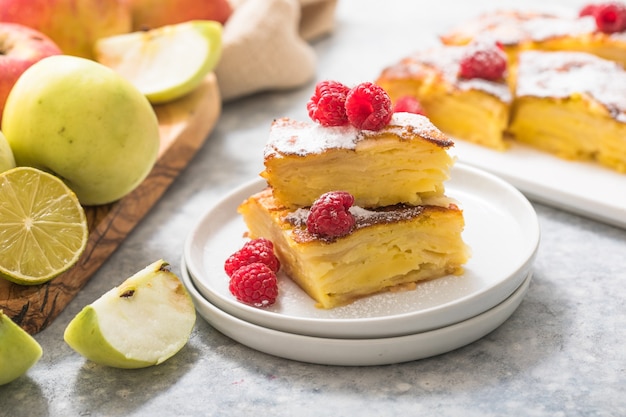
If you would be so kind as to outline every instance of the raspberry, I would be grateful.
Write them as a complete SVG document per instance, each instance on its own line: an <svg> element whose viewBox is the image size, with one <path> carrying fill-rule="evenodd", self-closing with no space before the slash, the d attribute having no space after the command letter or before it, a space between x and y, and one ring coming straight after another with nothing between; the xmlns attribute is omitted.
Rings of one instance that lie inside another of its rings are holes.
<svg viewBox="0 0 626 417"><path fill-rule="evenodd" d="M459 76L466 79L479 78L493 81L498 80L503 78L507 66L506 55L498 45L477 45L473 48L461 59L459 71Z"/></svg>
<svg viewBox="0 0 626 417"><path fill-rule="evenodd" d="M231 277L235 271L245 265L253 263L262 263L266 265L274 272L277 273L280 267L280 263L273 250L273 243L267 239L263 238L258 238L246 242L241 249L234 253L225 261L224 268L228 276Z"/></svg>
<svg viewBox="0 0 626 417"><path fill-rule="evenodd" d="M269 306L275 302L278 293L278 289L276 273L265 264L257 262L243 266L233 273L230 281L229 288L230 292L240 301L244 303L259 307Z"/></svg>
<svg viewBox="0 0 626 417"><path fill-rule="evenodd" d="M405 112L423 115L425 115L425 111L420 103L415 97L411 96L403 96L398 99L395 104L394 112Z"/></svg>
<svg viewBox="0 0 626 417"><path fill-rule="evenodd" d="M334 238L343 236L349 234L354 226L355 222L354 216L349 212L349 208L354 204L354 197L346 191L331 191L320 196L313 204L307 218L307 230L313 234L328 238Z"/></svg>
<svg viewBox="0 0 626 417"><path fill-rule="evenodd" d="M307 103L308 114L312 120L319 123L324 126L340 126L348 124L348 119L346 114L345 105L346 97L351 88L335 81L321 81L316 86L314 94Z"/></svg>
<svg viewBox="0 0 626 417"><path fill-rule="evenodd" d="M607 34L619 32L626 30L626 5L613 2L605 3L597 5L594 15L597 27L599 31Z"/></svg>
<svg viewBox="0 0 626 417"><path fill-rule="evenodd" d="M377 85L370 82L364 82L351 89L346 98L345 106L348 119L350 123L358 129L373 130L380 130L389 123L393 114L392 103L390 98L384 89Z"/></svg>

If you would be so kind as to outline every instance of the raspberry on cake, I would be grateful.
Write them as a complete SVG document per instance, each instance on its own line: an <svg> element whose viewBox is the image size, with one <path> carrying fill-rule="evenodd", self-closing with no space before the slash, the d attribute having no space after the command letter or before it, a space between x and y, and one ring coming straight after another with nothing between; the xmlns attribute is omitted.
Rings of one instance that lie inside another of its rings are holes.
<svg viewBox="0 0 626 417"><path fill-rule="evenodd" d="M310 206L321 194L339 189L354 195L355 204L366 207L384 206L400 203L419 205L424 198L442 195L453 159L446 150L454 144L424 116L408 113L394 113L389 124L377 131L361 130L351 126L326 127L318 124L295 121L287 118L276 119L272 124L269 139L264 152L265 169L261 174L273 189L274 197L284 205L293 207Z"/></svg>
<svg viewBox="0 0 626 417"><path fill-rule="evenodd" d="M264 236L273 241L283 269L289 277L317 302L317 306L328 309L347 304L363 297L384 291L415 288L417 282L463 272L462 266L469 258L469 250L461 237L464 226L463 212L458 206L449 200L417 206L398 205L369 209L354 206L350 210L356 221L350 233L337 237L320 236L309 232L306 224L309 208L288 208L274 198L271 187L267 189L250 197L240 205L239 209L252 237Z"/></svg>
<svg viewBox="0 0 626 417"><path fill-rule="evenodd" d="M508 145L502 136L507 125L512 97L509 86L503 77L506 60L503 53L492 43L480 43L462 46L441 46L418 52L385 69L375 82L387 91L394 102L405 96L416 97L430 120L446 134L495 149L504 150Z"/></svg>

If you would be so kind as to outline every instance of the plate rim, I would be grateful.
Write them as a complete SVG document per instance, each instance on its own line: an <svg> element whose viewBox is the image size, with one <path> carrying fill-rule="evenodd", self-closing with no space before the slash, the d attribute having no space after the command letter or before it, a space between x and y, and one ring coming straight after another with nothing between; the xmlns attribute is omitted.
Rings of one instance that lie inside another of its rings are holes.
<svg viewBox="0 0 626 417"><path fill-rule="evenodd" d="M458 173L471 173L489 181L493 185L503 188L515 195L529 216L527 220L533 224L534 229L529 239L529 247L533 248L525 260L513 268L511 273L504 279L489 287L448 302L421 310L418 314L422 316L436 315L445 316L445 310L454 307L460 310L463 305L470 303L470 299L486 297L489 291L502 293L483 308L469 309L459 320L443 319L435 320L433 325L429 327L407 329L399 333L391 330L383 324L401 320L414 321L415 312L407 312L386 316L355 318L321 318L288 316L275 312L261 309L231 300L226 300L216 291L212 291L198 276L197 270L191 256L194 237L214 212L219 209L220 205L251 188L261 189L266 183L261 177L243 183L222 197L203 214L186 239L181 263L202 295L219 308L248 321L252 321L259 325L272 327L278 330L294 332L298 329L308 335L322 337L350 337L354 338L365 337L389 337L393 335L410 334L416 331L425 331L445 326L481 313L497 304L507 297L521 285L532 266L539 247L541 232L536 212L526 197L508 182L488 172L472 166L457 162L453 169ZM376 331L371 327L374 323L382 329Z"/></svg>
<svg viewBox="0 0 626 417"><path fill-rule="evenodd" d="M307 363L336 366L369 366L388 365L418 360L447 353L475 342L495 330L508 320L525 298L534 275L530 270L521 285L502 302L480 314L463 321L444 327L424 332L385 338L357 339L344 339L317 337L286 332L262 326L247 321L222 310L203 297L190 278L188 271L182 271L181 279L188 290L199 314L209 325L227 337L249 348L277 357ZM300 348L293 349L294 340ZM472 332L468 331L468 327L473 327Z"/></svg>

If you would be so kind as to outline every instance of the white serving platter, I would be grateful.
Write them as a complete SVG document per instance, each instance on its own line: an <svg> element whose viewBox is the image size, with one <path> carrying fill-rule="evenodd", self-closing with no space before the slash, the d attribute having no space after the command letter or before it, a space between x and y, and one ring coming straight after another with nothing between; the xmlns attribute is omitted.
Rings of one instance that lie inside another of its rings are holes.
<svg viewBox="0 0 626 417"><path fill-rule="evenodd" d="M455 145L450 151L461 162L487 171L500 177L516 187L532 200L619 227L626 229L626 174L622 174L592 162L569 161L515 142L507 151L493 150L461 140L455 140Z"/></svg>
<svg viewBox="0 0 626 417"><path fill-rule="evenodd" d="M229 194L203 215L186 240L183 257L183 269L187 269L196 287L207 300L220 309L247 322L285 332L325 338L384 338L418 333L443 327L469 319L496 306L516 291L528 275L539 244L540 234L536 213L529 202L517 189L495 176L463 164L457 164L452 171L452 177L446 185L447 195L458 200L464 211L466 226L463 237L472 250L472 255L462 276L449 276L419 284L415 291L384 293L358 300L347 306L326 310L315 307L315 302L285 275L279 272L279 297L274 305L261 309L246 305L236 300L228 290L228 278L222 266L227 257L243 245L246 228L236 208L244 199L266 186L261 179L246 184Z"/></svg>
<svg viewBox="0 0 626 417"><path fill-rule="evenodd" d="M343 339L315 337L279 331L254 324L227 313L217 307L204 298L194 285L187 270L183 270L181 276L192 297L198 312L215 329L234 340L253 349L275 356L303 362L327 365L352 366L364 366L385 365L412 361L446 353L472 343L490 333L504 323L515 311L523 300L531 281L530 272L523 282L506 300L494 307L467 320L435 330L396 337L367 339Z"/></svg>

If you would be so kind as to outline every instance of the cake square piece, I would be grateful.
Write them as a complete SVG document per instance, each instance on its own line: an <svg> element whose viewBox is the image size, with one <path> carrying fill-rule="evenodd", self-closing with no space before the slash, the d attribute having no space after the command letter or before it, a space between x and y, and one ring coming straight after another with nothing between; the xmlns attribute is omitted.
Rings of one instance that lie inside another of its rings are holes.
<svg viewBox="0 0 626 417"><path fill-rule="evenodd" d="M508 132L518 141L552 153L566 159L581 160L594 160L619 172L626 172L626 71L618 64L586 53L572 52L550 52L528 51L520 54L516 86L516 97Z"/></svg>
<svg viewBox="0 0 626 417"><path fill-rule="evenodd" d="M350 126L329 127L283 118L275 120L272 125L264 156L265 169L261 174L273 190L274 198L287 207L309 206L325 192L339 190L348 192L354 196L355 204L365 207L378 207L401 203L413 205L421 204L424 198L443 195L445 190L444 183L449 177L449 171L454 161L446 150L454 144L426 118L420 115L407 113L395 113L387 126L378 131L360 130Z"/></svg>
<svg viewBox="0 0 626 417"><path fill-rule="evenodd" d="M504 150L508 145L502 136L508 124L509 110L512 100L510 88L505 79L491 81L479 78L465 79L459 76L460 63L464 56L471 51L474 45L466 46L441 46L414 53L382 71L376 83L385 89L394 102L405 96L416 97L421 104L428 118L440 129L448 135L495 149Z"/></svg>
<svg viewBox="0 0 626 417"><path fill-rule="evenodd" d="M355 228L350 234L332 239L324 238L308 233L306 225L308 208L288 208L273 197L272 190L269 188L250 197L240 205L239 211L248 227L250 238L264 237L271 240L286 274L314 299L320 308L332 308L350 303L362 297L385 291L416 288L416 282L437 278L451 274L460 274L469 256L469 250L461 236L464 226L463 211L451 200L439 197L433 203L416 206L396 205L381 208L369 209L353 206L351 211L356 220Z"/></svg>

